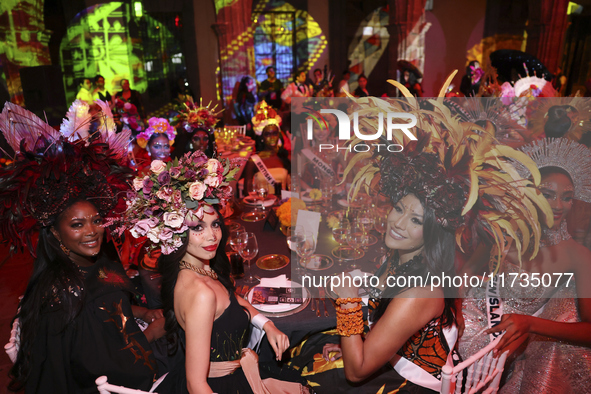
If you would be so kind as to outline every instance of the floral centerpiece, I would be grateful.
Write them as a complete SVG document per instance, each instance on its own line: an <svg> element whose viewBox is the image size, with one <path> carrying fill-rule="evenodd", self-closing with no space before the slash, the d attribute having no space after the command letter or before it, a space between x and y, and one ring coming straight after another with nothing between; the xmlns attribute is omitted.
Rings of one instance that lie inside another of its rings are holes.
<svg viewBox="0 0 591 394"><path fill-rule="evenodd" d="M182 238L188 229L198 224L205 214L213 211L212 204L224 204L232 195L232 190L229 184L239 167L231 168L229 161L222 163L214 159L209 159L199 150L168 163L155 159L151 164L149 175L135 178L133 182L133 191L129 192L124 225L118 229L121 234L127 227L135 238L147 236L152 243L151 248L160 247L163 254L170 254L182 245Z"/></svg>
<svg viewBox="0 0 591 394"><path fill-rule="evenodd" d="M307 205L301 200L297 198L290 198L279 207L276 212L280 222L282 228L282 232L286 233L291 227L293 223L297 221L298 210L302 209L305 210Z"/></svg>

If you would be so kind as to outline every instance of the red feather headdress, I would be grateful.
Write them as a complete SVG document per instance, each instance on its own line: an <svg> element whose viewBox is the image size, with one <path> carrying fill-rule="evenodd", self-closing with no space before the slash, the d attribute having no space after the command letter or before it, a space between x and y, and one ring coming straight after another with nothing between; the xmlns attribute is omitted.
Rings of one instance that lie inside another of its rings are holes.
<svg viewBox="0 0 591 394"><path fill-rule="evenodd" d="M75 101L58 132L32 113L12 103L6 103L0 117L0 129L13 152L4 152L12 157L13 163L0 170L0 232L4 239L21 248L26 247L34 254L32 234L39 226L51 226L62 211L77 200L86 199L94 203L97 208L106 217L125 210L125 205L117 207L122 192L129 189L128 181L133 173L123 164L127 158L127 149L131 136L129 131L117 134L110 109L106 103L99 102L102 111L94 115L89 114L88 107L83 102Z"/></svg>

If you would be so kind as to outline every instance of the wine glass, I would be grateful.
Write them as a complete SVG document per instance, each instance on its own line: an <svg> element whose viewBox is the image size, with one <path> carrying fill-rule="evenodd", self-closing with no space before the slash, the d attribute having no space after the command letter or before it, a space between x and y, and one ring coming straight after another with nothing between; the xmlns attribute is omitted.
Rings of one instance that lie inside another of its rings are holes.
<svg viewBox="0 0 591 394"><path fill-rule="evenodd" d="M240 240L240 234L244 233L244 229L237 229L239 230L234 230L230 231L228 239L228 243L229 243L233 251L238 252L239 252Z"/></svg>
<svg viewBox="0 0 591 394"><path fill-rule="evenodd" d="M349 221L344 217L339 220L339 221L336 225L332 230L334 240L340 245L337 248L333 249L332 253L334 256L338 256L338 265L341 266L343 262L342 256L343 246L347 245L347 234L349 230Z"/></svg>
<svg viewBox="0 0 591 394"><path fill-rule="evenodd" d="M305 231L304 233L299 235L303 235L303 242L298 243L297 249L296 251L301 259L300 265L304 267L304 273L307 266L309 262L309 258L315 253L317 243L317 239L313 232L309 231Z"/></svg>
<svg viewBox="0 0 591 394"><path fill-rule="evenodd" d="M355 221L349 228L349 230L346 234L346 239L347 243L352 249L352 259L355 260L360 258L364 255L363 251L358 249L364 244L365 235L362 227ZM353 262L350 266L353 270L354 269L358 268L357 264Z"/></svg>
<svg viewBox="0 0 591 394"><path fill-rule="evenodd" d="M256 237L254 233L250 232L245 232L240 234L239 238L239 253L242 258L246 260L246 263L248 267L248 277L244 281L245 284L252 284L256 283L256 279L253 277L251 267L251 261L258 253L258 245Z"/></svg>
<svg viewBox="0 0 591 394"><path fill-rule="evenodd" d="M289 249L299 255L298 251L301 247L301 246L305 241L305 233L302 231L295 231L287 238L287 242ZM305 271L299 262L296 266L294 271L296 275L301 276Z"/></svg>
<svg viewBox="0 0 591 394"><path fill-rule="evenodd" d="M364 239L363 246L364 250L368 245L370 240L370 236L369 232L374 228L375 220L373 213L370 208L362 208L359 213L357 217L357 222L361 228L364 234Z"/></svg>
<svg viewBox="0 0 591 394"><path fill-rule="evenodd" d="M374 219L375 219L374 228L381 236L380 239L381 243L380 250L380 255L383 255L387 252L384 246L384 236L386 231L387 225L387 214L384 209L379 209L379 208L375 210L375 214Z"/></svg>
<svg viewBox="0 0 591 394"><path fill-rule="evenodd" d="M255 180L255 190L261 202L261 206L263 211L265 209L264 204L265 201L268 195L269 190L269 186L268 182L264 179L258 179L260 180Z"/></svg>

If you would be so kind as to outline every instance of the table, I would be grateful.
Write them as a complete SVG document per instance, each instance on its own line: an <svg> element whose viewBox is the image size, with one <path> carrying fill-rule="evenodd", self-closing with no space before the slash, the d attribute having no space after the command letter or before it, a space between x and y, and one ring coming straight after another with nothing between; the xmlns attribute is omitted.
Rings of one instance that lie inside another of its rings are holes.
<svg viewBox="0 0 591 394"><path fill-rule="evenodd" d="M239 222L248 232L252 232L256 235L259 246L259 253L252 263L251 269L254 276L265 277L273 277L284 274L289 278L292 278L291 265L292 257L286 241L286 237L279 229L279 224L275 231L264 230L265 221L253 222L245 222L240 219L241 212L250 208L238 203L234 215L227 219ZM309 335L331 329L336 327L336 314L333 303L326 297L326 304L329 316L325 317L323 312L319 318L309 305L303 310L293 315L284 317L270 318L278 328L288 336L292 347ZM262 256L275 253L290 256L290 264L278 270L261 270L255 263ZM317 253L331 256L331 250L338 245L332 238L332 233L323 219L320 226ZM364 257L356 262L364 261L362 270L368 272L374 272L376 268L374 260L377 255L376 248L370 248ZM275 359L273 351L265 337L261 345L259 359L263 361L270 361ZM323 271L307 271L312 274L329 275L344 270L337 266L336 257L332 268ZM318 297L318 289L311 289L312 297ZM243 279L237 279L237 286L244 286ZM320 302L321 311L324 312L322 302ZM335 205L335 209L341 208Z"/></svg>

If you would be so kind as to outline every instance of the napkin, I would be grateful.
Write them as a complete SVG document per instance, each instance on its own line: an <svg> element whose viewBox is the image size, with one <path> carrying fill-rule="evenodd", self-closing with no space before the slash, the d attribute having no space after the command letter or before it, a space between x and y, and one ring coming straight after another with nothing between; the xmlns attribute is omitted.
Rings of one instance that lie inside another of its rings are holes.
<svg viewBox="0 0 591 394"><path fill-rule="evenodd" d="M270 287L274 288L287 287L292 287L292 282L288 280L285 274L276 277L270 278L261 278L260 284L256 287ZM300 304L278 304L274 305L260 304L256 304L252 306L254 306L257 310L274 313L288 311L295 308ZM249 301L253 300L252 299L252 291L249 295Z"/></svg>

